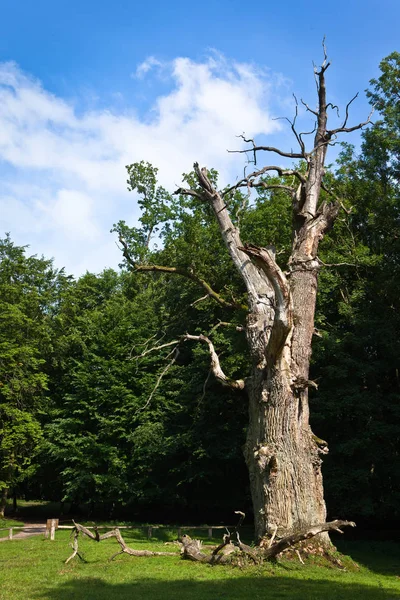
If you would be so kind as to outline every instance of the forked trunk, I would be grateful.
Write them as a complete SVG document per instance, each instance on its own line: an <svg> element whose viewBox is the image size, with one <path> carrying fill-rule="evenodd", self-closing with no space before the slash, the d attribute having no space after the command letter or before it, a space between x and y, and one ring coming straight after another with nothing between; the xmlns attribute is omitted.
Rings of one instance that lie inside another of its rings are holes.
<svg viewBox="0 0 400 600"><path fill-rule="evenodd" d="M312 432L309 423L308 392L308 375L315 300L315 293L308 293L297 311L295 301L293 308L295 324L282 351L273 364L254 366L248 389L249 403L249 424L245 450L245 458L249 472L255 522L256 537L260 539L267 533L277 532L279 536L291 534L313 524L326 522L326 511L323 493L320 452L327 452ZM292 295L294 301L297 297L295 284ZM304 273L307 284L311 281L309 274Z"/></svg>
<svg viewBox="0 0 400 600"><path fill-rule="evenodd" d="M303 177L299 172L300 185L293 197L294 239L287 274L279 268L272 249L241 243L239 231L228 215L223 198L211 185L206 170L195 167L199 182L212 204L223 237L231 256L247 287L249 306L246 328L247 341L252 363L252 373L244 384L249 398L249 423L245 450L255 517L256 536L260 538L276 529L280 535L287 535L314 524L325 522L326 514L323 492L320 452L326 452L326 448L310 430L308 398L309 374L319 263L317 256L318 245L324 234L332 225L338 209L337 204L318 203L322 177L325 146L309 159L308 173ZM221 375L214 365L214 374L225 383L236 389L240 387L240 381L233 382Z"/></svg>

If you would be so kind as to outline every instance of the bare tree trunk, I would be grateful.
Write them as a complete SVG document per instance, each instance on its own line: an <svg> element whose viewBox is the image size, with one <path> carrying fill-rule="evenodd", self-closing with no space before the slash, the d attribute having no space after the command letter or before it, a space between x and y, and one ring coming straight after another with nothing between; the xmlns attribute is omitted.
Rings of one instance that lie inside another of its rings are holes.
<svg viewBox="0 0 400 600"><path fill-rule="evenodd" d="M5 514L5 510L8 496L8 488L2 488L0 492L0 518L4 518Z"/></svg>
<svg viewBox="0 0 400 600"><path fill-rule="evenodd" d="M319 453L322 449L317 444L309 424L308 391L308 373L312 331L305 331L301 334L294 328L288 343L277 360L261 369L255 366L248 385L249 407L249 423L244 455L249 472L255 522L256 537L260 538L278 528L278 535L287 535L315 523L326 522L326 510L323 495L323 486Z"/></svg>

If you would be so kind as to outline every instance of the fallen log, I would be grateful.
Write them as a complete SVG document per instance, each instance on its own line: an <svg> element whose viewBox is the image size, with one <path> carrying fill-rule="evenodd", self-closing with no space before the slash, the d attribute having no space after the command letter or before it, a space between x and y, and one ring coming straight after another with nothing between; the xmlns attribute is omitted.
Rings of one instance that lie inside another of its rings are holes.
<svg viewBox="0 0 400 600"><path fill-rule="evenodd" d="M246 557L256 564L263 560L271 560L286 550L305 540L308 540L324 532L335 531L342 533L341 528L349 526L356 527L354 522L342 520L337 520L312 526L278 540L271 544L274 538L266 544L261 543L258 547L251 547L241 542L238 529L244 518L244 513L239 513L241 517L235 529L236 541L232 540L232 534L228 531L223 537L223 541L209 555L202 551L202 543L198 540L194 540L187 535L183 535L181 539L181 555L183 559L214 565L232 563L234 558ZM83 556L79 553L78 538L80 533L98 542L111 538L115 538L120 546L121 550L112 555L109 560L113 560L116 556L125 553L131 556L141 557L158 556L177 556L177 553L133 549L128 546L122 536L120 530L116 528L101 535L96 527L92 531L74 521L74 529L72 530L73 540L71 544L73 551L64 564L68 564L76 555L84 561Z"/></svg>

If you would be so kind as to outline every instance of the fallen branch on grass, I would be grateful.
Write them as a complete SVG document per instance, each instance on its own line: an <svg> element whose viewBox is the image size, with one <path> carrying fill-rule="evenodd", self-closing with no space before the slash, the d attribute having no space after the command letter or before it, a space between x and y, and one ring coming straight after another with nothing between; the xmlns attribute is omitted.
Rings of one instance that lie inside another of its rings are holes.
<svg viewBox="0 0 400 600"><path fill-rule="evenodd" d="M223 541L209 554L202 552L202 546L200 540L194 540L186 535L182 535L181 546L181 558L213 565L232 563L233 556L246 558L255 563L265 560L271 560L286 550L305 540L308 540L324 532L335 531L342 533L341 528L349 526L355 528L355 522L339 520L315 525L285 537L271 544L262 544L253 548L241 542L238 530L244 518L244 513L237 511L240 516L239 522L232 534L229 530L223 537ZM118 528L100 535L96 526L93 532L81 525L74 522L74 529L72 530L73 540L72 544L73 552L65 562L67 564L77 555L82 561L84 559L79 552L78 539L80 533L98 542L114 537L122 549L110 557L110 560L123 553L138 557L147 556L177 556L177 553L167 552L155 552L147 550L136 550L129 547L124 540ZM232 539L234 534L237 540Z"/></svg>
<svg viewBox="0 0 400 600"><path fill-rule="evenodd" d="M79 535L80 533L98 542L110 538L115 537L121 548L120 551L111 556L109 560L111 560L118 555L125 553L134 556L142 557L143 556L177 556L177 553L165 552L154 552L146 550L136 550L129 547L124 540L118 528L112 530L101 535L100 535L96 526L94 529L94 533L85 527L73 521L74 525L74 528L71 533L73 536L73 541L71 545L73 549L71 556L65 561L65 565L72 560L77 555L82 561L84 559L79 552L78 541Z"/></svg>
<svg viewBox="0 0 400 600"><path fill-rule="evenodd" d="M338 531L342 533L341 528L348 526L355 527L355 523L350 521L336 520L334 521L315 525L297 533L287 536L267 547L262 545L252 548L241 542L238 531L236 531L237 542L231 539L231 534L224 535L223 543L218 546L210 556L201 551L201 545L197 540L193 540L188 536L183 536L182 541L182 555L184 559L211 564L224 564L232 562L232 553L238 556L249 558L252 562L257 563L263 560L271 560L289 548L303 541L314 537L321 533L331 531ZM229 543L230 551L219 554Z"/></svg>
<svg viewBox="0 0 400 600"><path fill-rule="evenodd" d="M315 525L297 533L285 537L268 547L263 549L263 558L270 559L275 557L282 552L287 549L294 546L302 541L310 539L319 534L324 532L335 531L342 533L341 528L349 526L354 528L356 525L353 521L336 520L334 521Z"/></svg>

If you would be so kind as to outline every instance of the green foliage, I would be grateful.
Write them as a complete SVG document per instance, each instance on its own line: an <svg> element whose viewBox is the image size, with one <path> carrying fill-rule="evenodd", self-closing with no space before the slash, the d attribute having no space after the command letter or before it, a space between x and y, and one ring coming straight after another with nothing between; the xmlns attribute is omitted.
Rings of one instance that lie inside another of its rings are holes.
<svg viewBox="0 0 400 600"><path fill-rule="evenodd" d="M58 374L50 384L57 401L50 420L45 426L45 440L41 457L42 467L40 476L44 482L50 472L50 483L56 474L56 483L41 488L46 495L59 494L67 501L97 503L107 506L127 504L148 508L163 505L163 510L170 510L175 506L192 504L189 497L199 495L192 508L205 503L214 483L218 483L214 498L217 505L231 505L224 497L223 472L235 471L243 430L240 420L237 440L234 444L226 435L216 444L219 426L225 434L232 403L229 394L220 391L214 384L209 386L213 391L203 398L203 388L209 367L209 355L200 347L183 348L177 363L167 373L160 388L151 396L164 361L157 353L150 353L141 358L136 358L153 343L164 336L157 318L157 307L166 294L166 290L148 280L148 286L136 291L130 275L106 271L98 276L87 274L69 288L62 300L54 324L57 334ZM201 429L210 427L211 420L210 407L215 417L210 433ZM165 304L162 317L173 308ZM245 414L241 404L238 412Z"/></svg>
<svg viewBox="0 0 400 600"><path fill-rule="evenodd" d="M0 479L0 489L8 488L18 474L25 477L29 475L29 471L27 468L31 463L33 453L37 449L42 438L42 433L40 425L36 419L30 414L8 404L4 403L0 405L0 477L2 474L3 480Z"/></svg>
<svg viewBox="0 0 400 600"><path fill-rule="evenodd" d="M138 193L138 203L141 213L139 220L141 226L137 228L128 227L125 222L121 221L113 227L112 231L115 231L127 241L131 258L135 261L145 262L148 257L150 250L150 243L153 237L162 237L168 229L168 222L175 216L175 203L172 196L162 187L157 185L157 175L158 169L147 163L143 161L127 166L128 178L128 190Z"/></svg>
<svg viewBox="0 0 400 600"><path fill-rule="evenodd" d="M384 172L380 172L386 179L393 176L399 183L400 171L400 104L399 100L400 78L400 53L394 51L380 62L381 76L377 79L371 79L372 90L367 90L367 95L381 116L381 120L376 122L373 128L365 136L364 153L373 167L377 166L377 158L382 163L382 158L386 158Z"/></svg>
<svg viewBox="0 0 400 600"><path fill-rule="evenodd" d="M394 53L381 63L382 77L372 81L373 91L368 94L380 111L382 119L365 133L361 155L356 157L352 148L346 145L340 159L337 179L342 195L346 197L351 211L339 220L329 240L325 241L323 258L328 262L349 263L335 270L321 272L317 325L323 336L315 348L315 376L320 377L320 388L313 407L314 422L319 434L330 441L331 454L325 460L326 497L332 513L377 520L398 519L400 502L399 487L400 409L399 363L400 345L400 309L398 292L400 247L399 182L397 171L400 125L400 114L395 99L400 90L399 55Z"/></svg>
<svg viewBox="0 0 400 600"><path fill-rule="evenodd" d="M0 490L6 490L32 473L33 467L31 463L42 437L39 421L40 413L46 409L47 401L48 376L45 369L46 357L50 352L51 344L50 318L52 313L56 308L57 298L57 289L63 279L63 274L55 272L50 261L33 256L27 257L24 248L15 246L8 236L0 241Z"/></svg>

